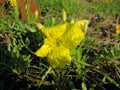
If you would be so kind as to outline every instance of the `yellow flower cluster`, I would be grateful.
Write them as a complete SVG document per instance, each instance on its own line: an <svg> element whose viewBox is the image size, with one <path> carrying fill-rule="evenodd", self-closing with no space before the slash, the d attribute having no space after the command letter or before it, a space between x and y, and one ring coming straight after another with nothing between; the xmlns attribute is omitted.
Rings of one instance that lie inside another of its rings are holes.
<svg viewBox="0 0 120 90"><path fill-rule="evenodd" d="M17 1L15 0L8 0L10 1L10 5L14 7L17 6Z"/></svg>
<svg viewBox="0 0 120 90"><path fill-rule="evenodd" d="M67 64L65 63L70 63L71 61L70 50L76 48L79 44L84 38L85 35L83 31L84 28L85 30L88 25L88 20L80 20L76 22L66 23L65 23L58 25L50 27L47 28L42 26L41 24L37 24L38 27L43 33L46 37L44 40L44 43L40 49L35 52L35 54L39 57L47 57L48 61L53 68L62 68Z"/></svg>
<svg viewBox="0 0 120 90"><path fill-rule="evenodd" d="M119 34L120 34L120 25L118 23L116 26L116 33Z"/></svg>

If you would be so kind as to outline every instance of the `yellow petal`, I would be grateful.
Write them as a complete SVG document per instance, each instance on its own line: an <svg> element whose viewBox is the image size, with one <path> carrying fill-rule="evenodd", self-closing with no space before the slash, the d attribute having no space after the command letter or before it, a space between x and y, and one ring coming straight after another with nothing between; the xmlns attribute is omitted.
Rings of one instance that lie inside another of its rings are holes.
<svg viewBox="0 0 120 90"><path fill-rule="evenodd" d="M58 47L54 47L50 54L49 54L47 58L48 58L48 61L53 68L62 68L67 64L65 63L70 63L71 62L71 58L69 49L65 48L65 47L61 45Z"/></svg>
<svg viewBox="0 0 120 90"><path fill-rule="evenodd" d="M86 31L88 27L89 21L87 20L77 20L79 21L75 22L80 28L81 30L82 28L82 31L86 33Z"/></svg>
<svg viewBox="0 0 120 90"><path fill-rule="evenodd" d="M82 31L82 30L77 24L73 23L70 23L67 25L66 32L64 32L63 36L61 37L63 37L62 41L64 46L67 48L72 49L76 48L79 44L84 38L85 35L84 34Z"/></svg>
<svg viewBox="0 0 120 90"><path fill-rule="evenodd" d="M67 23L63 23L65 24L62 24L50 27L44 28L41 30L47 37L57 38L61 38L61 37L65 31L66 29Z"/></svg>
<svg viewBox="0 0 120 90"><path fill-rule="evenodd" d="M38 23L36 24L38 29L40 30L45 27L40 23Z"/></svg>
<svg viewBox="0 0 120 90"><path fill-rule="evenodd" d="M51 48L49 44L50 42L46 39L45 38L44 43L40 49L35 52L35 55L39 57L46 57L49 53L51 50Z"/></svg>

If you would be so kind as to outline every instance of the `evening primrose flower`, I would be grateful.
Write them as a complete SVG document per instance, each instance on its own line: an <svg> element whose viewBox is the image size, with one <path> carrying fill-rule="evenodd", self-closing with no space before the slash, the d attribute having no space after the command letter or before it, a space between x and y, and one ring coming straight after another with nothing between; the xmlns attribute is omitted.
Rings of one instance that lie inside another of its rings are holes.
<svg viewBox="0 0 120 90"><path fill-rule="evenodd" d="M118 23L116 26L116 33L119 34L120 34L120 25Z"/></svg>
<svg viewBox="0 0 120 90"><path fill-rule="evenodd" d="M8 0L10 1L10 5L14 7L17 6L17 1L15 0Z"/></svg>
<svg viewBox="0 0 120 90"><path fill-rule="evenodd" d="M69 23L65 23L58 25L50 27L47 28L42 26L41 24L37 24L38 27L46 37L44 40L44 43L40 49L35 52L35 56L36 55L39 57L47 57L47 59L50 65L54 68L62 68L67 64L65 63L70 63L71 61L70 51L71 49L75 49L84 38L85 35L82 30L83 28L81 27L83 23L80 23L79 21L77 22ZM84 24L85 24L89 21L85 20Z"/></svg>

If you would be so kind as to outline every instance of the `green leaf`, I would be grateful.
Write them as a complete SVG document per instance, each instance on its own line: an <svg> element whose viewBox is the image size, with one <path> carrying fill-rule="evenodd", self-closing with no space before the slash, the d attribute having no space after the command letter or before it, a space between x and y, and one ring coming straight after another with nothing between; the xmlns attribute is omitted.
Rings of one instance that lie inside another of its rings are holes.
<svg viewBox="0 0 120 90"><path fill-rule="evenodd" d="M83 82L82 83L82 90L87 90L86 84Z"/></svg>

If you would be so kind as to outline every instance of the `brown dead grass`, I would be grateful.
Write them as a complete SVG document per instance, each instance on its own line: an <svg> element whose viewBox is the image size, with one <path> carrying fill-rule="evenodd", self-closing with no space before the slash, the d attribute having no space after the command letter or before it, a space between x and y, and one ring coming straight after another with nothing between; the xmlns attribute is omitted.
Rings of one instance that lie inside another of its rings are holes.
<svg viewBox="0 0 120 90"><path fill-rule="evenodd" d="M25 10L26 4L29 4L30 6L30 17L32 17L37 9L38 13L38 18L39 20L41 16L41 12L36 2L34 1L36 0L24 0L20 1L22 0L17 0L18 6L18 8L20 12L20 19L26 19L27 18L26 9ZM6 14L5 11L6 13L6 8L4 4L8 3L7 4L10 2L7 0L0 0L0 8L1 6L0 11L0 15L1 13ZM4 7L1 7L2 6Z"/></svg>

